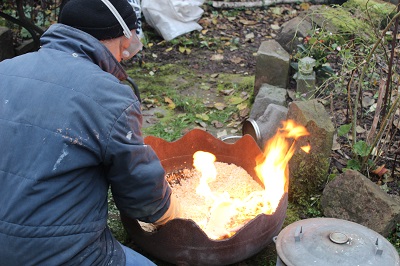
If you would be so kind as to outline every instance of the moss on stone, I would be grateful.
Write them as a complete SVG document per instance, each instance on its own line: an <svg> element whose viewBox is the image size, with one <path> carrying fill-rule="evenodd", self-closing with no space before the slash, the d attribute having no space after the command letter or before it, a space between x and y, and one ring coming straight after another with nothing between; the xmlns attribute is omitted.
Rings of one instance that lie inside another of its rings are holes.
<svg viewBox="0 0 400 266"><path fill-rule="evenodd" d="M340 34L343 36L356 36L361 40L368 43L373 43L376 41L376 37L374 34L374 26L369 22L365 16L358 16L360 12L359 11L357 16L349 9L341 7L334 7L323 6L312 9L314 10L309 15L314 22L320 27L326 30L336 34Z"/></svg>
<svg viewBox="0 0 400 266"><path fill-rule="evenodd" d="M293 155L290 163L297 165L297 170L290 172L289 193L289 200L293 203L299 204L299 205L304 207L308 207L312 206L315 199L319 197L322 193L323 188L327 180L328 176L329 163L329 159L321 154L315 154L311 153L306 157Z"/></svg>
<svg viewBox="0 0 400 266"><path fill-rule="evenodd" d="M370 21L377 26L383 26L387 25L387 20L395 15L396 11L396 6L388 2L377 0L367 0L369 1L361 0L349 0L343 4L343 7L347 9L351 12L355 14L364 13L364 15L362 16L372 20Z"/></svg>

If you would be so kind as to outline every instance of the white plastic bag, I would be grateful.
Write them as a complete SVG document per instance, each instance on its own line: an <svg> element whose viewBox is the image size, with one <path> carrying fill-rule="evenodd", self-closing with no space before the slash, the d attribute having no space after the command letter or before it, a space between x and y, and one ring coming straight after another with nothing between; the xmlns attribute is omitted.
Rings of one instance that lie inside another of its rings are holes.
<svg viewBox="0 0 400 266"><path fill-rule="evenodd" d="M141 8L141 1L139 0L128 0L128 2L132 7L135 13L136 13L138 28L136 29L136 33L139 37L140 41L144 37L142 29Z"/></svg>
<svg viewBox="0 0 400 266"><path fill-rule="evenodd" d="M142 0L142 11L147 23L157 31L165 40L169 41L183 34L196 30L200 30L203 28L197 23L204 11L199 7L203 4L204 0Z"/></svg>

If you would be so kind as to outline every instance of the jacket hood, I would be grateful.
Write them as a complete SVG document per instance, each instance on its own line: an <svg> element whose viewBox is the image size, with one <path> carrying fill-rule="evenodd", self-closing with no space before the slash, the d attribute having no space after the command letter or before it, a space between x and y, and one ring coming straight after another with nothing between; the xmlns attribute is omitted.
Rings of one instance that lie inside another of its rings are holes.
<svg viewBox="0 0 400 266"><path fill-rule="evenodd" d="M59 50L71 54L76 57L81 57L91 61L99 66L103 70L112 74L120 80L124 80L127 78L127 74L123 68L108 49L98 40L89 34L82 31L66 25L57 23L59 24L54 24L44 33L40 39L41 43L41 48L45 48Z"/></svg>

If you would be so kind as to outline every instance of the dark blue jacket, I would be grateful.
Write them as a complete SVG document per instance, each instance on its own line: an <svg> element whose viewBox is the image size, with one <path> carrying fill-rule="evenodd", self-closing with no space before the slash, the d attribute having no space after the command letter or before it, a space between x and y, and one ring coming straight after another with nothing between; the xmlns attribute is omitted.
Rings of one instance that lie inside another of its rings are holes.
<svg viewBox="0 0 400 266"><path fill-rule="evenodd" d="M144 144L140 129L142 120L139 102L129 86L121 83L127 77L125 71L108 50L98 40L83 32L61 24L54 24L41 38L42 48L38 51L0 62L0 261L0 265L24 265L125 265L125 255L107 227L107 192L110 185L117 206L122 214L148 222L154 222L168 210L171 191L164 177L164 170L152 149Z"/></svg>

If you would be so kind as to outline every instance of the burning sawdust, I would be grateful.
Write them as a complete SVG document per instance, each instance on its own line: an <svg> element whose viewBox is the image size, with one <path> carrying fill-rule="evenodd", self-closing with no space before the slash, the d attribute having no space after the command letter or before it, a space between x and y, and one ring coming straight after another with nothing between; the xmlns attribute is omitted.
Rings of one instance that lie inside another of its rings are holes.
<svg viewBox="0 0 400 266"><path fill-rule="evenodd" d="M180 203L182 211L180 218L191 219L205 231L207 226L210 221L210 212L213 207L214 201L210 198L199 195L196 191L201 181L202 174L197 169L185 169L177 172L168 174L167 179ZM229 199L244 201L252 192L259 191L263 191L263 187L258 183L242 168L234 164L229 164L221 162L215 162L216 175L216 179L207 184L214 195L226 195ZM226 227L233 231L235 231L246 222L255 216L249 218L249 214L243 210L240 211L231 219Z"/></svg>
<svg viewBox="0 0 400 266"><path fill-rule="evenodd" d="M210 211L213 207L214 201L209 198L199 195L196 191L201 181L202 173L194 168L190 169L185 168L174 172L167 173L166 178L173 191L173 195L177 198L181 206L180 218L193 220L199 227L205 231L210 217ZM229 195L230 199L237 199L243 202L252 192L261 191L265 189L251 177L243 168L236 165L220 162L214 162L216 173L216 179L208 184L211 191L217 195ZM233 234L248 221L256 216L249 217L243 208L230 221L226 227L230 228L233 233L222 236L218 236L213 238L223 238ZM158 230L154 225L146 223L140 222L139 223L144 231L151 232ZM256 212L261 214L261 211Z"/></svg>

